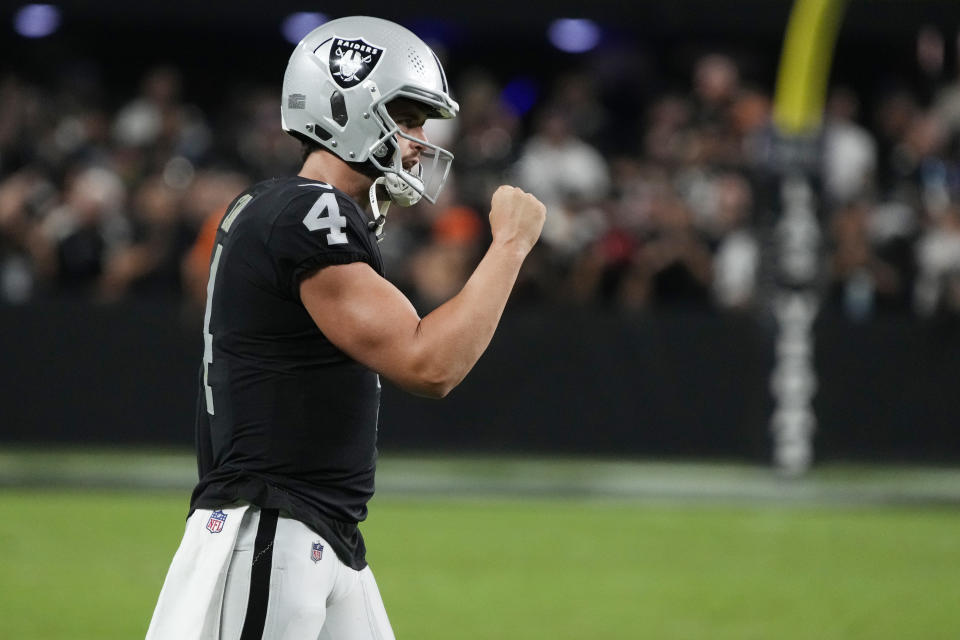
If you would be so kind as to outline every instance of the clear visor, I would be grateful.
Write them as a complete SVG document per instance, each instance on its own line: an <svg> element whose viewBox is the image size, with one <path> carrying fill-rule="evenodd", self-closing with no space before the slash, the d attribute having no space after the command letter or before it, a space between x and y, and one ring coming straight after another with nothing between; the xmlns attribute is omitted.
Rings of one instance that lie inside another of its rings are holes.
<svg viewBox="0 0 960 640"><path fill-rule="evenodd" d="M431 203L435 203L448 177L454 156L451 152L428 141L403 132L386 110L387 99L380 99L375 108L383 134L371 147L369 158L373 165L379 170L396 174ZM403 168L399 139L400 137L421 147L419 155L419 162L408 171ZM392 155L378 159L377 152L391 147L395 150ZM396 98L399 94L393 94L389 99Z"/></svg>

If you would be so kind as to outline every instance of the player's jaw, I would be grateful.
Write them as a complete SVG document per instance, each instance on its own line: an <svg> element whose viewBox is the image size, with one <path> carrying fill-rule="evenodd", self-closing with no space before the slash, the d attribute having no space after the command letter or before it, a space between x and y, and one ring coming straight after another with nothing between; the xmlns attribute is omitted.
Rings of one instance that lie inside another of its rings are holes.
<svg viewBox="0 0 960 640"><path fill-rule="evenodd" d="M420 157L419 150L413 154L404 156L402 160L402 165L404 170L410 173L415 173L414 169L420 161Z"/></svg>
<svg viewBox="0 0 960 640"><path fill-rule="evenodd" d="M415 140L426 141L426 135L423 129L427 114L423 106L414 101L401 98L391 101L387 106L388 112L396 124L401 134L396 136L401 154L401 163L404 170L411 171L420 161L420 156L425 147Z"/></svg>

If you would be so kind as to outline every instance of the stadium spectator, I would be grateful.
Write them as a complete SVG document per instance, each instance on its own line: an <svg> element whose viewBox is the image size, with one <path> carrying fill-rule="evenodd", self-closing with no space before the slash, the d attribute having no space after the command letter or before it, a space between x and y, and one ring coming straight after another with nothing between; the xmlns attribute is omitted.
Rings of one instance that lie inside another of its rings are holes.
<svg viewBox="0 0 960 640"><path fill-rule="evenodd" d="M410 272L416 302L424 309L432 309L459 292L471 274L482 250L484 237L483 226L477 213L468 207L455 205L443 209L432 225L432 241L413 255L411 259Z"/></svg>
<svg viewBox="0 0 960 640"><path fill-rule="evenodd" d="M477 73L469 75L464 79L459 97L462 114L458 117L456 137L451 145L456 158L455 170L457 177L458 191L464 204L478 210L486 206L490 194L497 186L515 158L518 149L520 133L518 119L502 101L500 95L500 87L486 74Z"/></svg>
<svg viewBox="0 0 960 640"><path fill-rule="evenodd" d="M30 247L41 279L49 281L55 289L64 293L92 295L109 257L130 239L130 225L122 209L126 199L126 190L118 175L105 167L89 167L81 169L68 180L62 204L51 210L41 222Z"/></svg>
<svg viewBox="0 0 960 640"><path fill-rule="evenodd" d="M688 100L676 95L668 95L658 99L649 110L647 117L648 121L642 143L643 154L648 159L667 167L676 167L686 162L693 154L692 146L693 140L691 133L692 106Z"/></svg>
<svg viewBox="0 0 960 640"><path fill-rule="evenodd" d="M634 263L641 236L649 225L651 203L658 188L668 188L665 171L642 163L633 158L619 157L612 164L612 189L614 196L607 208L607 229L573 262L569 280L568 295L580 303L600 302L636 308L644 305L647 299L646 290L641 286L631 295L624 294L626 283L639 282L634 276Z"/></svg>
<svg viewBox="0 0 960 640"><path fill-rule="evenodd" d="M740 75L736 64L730 57L720 54L708 54L697 61L693 78L693 96L694 104L693 117L695 145L693 149L693 159L699 162L728 166L737 164L741 156L740 142L734 128L732 109L740 92Z"/></svg>
<svg viewBox="0 0 960 640"><path fill-rule="evenodd" d="M960 206L954 203L933 219L932 223L922 235L917 245L917 258L919 269L914 298L916 310L923 316L931 316L937 314L960 314Z"/></svg>
<svg viewBox="0 0 960 640"><path fill-rule="evenodd" d="M182 254L180 267L182 288L186 295L186 306L198 314L204 309L210 261L215 241L216 231L228 205L250 181L246 176L231 172L207 170L198 172L184 197L182 206L185 226L192 231L192 245Z"/></svg>
<svg viewBox="0 0 960 640"><path fill-rule="evenodd" d="M583 72L575 72L560 77L556 84L550 103L559 111L565 114L576 137L597 148L602 148L607 141L610 121L610 115L601 101L596 77Z"/></svg>
<svg viewBox="0 0 960 640"><path fill-rule="evenodd" d="M837 209L830 226L831 238L833 242L831 263L832 297L841 304L847 316L854 320L865 320L875 313L878 306L897 306L896 301L901 298L906 287L902 273L892 264L880 256L871 238L869 225L871 212L869 205L862 201L856 201Z"/></svg>
<svg viewBox="0 0 960 640"><path fill-rule="evenodd" d="M209 143L209 132L199 109L184 104L181 100L182 77L178 69L171 67L158 67L148 72L143 81L140 95L120 109L113 124L113 135L118 144L124 147L151 149L170 155L181 154L195 160L201 158Z"/></svg>
<svg viewBox="0 0 960 640"><path fill-rule="evenodd" d="M917 33L916 46L916 60L917 64L916 73L915 89L921 104L928 107L935 99L943 80L943 74L945 66L945 43L943 35L939 27L935 25L929 24L921 27Z"/></svg>
<svg viewBox="0 0 960 640"><path fill-rule="evenodd" d="M382 250L388 270L407 293L426 304L452 288L470 255L470 241L455 241L439 228L472 219L453 212L484 211L492 188L512 171L523 186L548 202L552 215L518 279L515 299L646 308L675 305L732 310L758 309L757 273L766 229L754 172L764 164L769 145L771 89L748 77L752 60L740 51L737 58L715 52L694 59L689 78L616 77L635 66L605 66L603 72L563 71L528 117L492 74L471 70L454 79L463 111L456 127L427 132L449 140L457 156L445 201L392 212ZM145 71L140 90L133 97L110 95L97 65L77 62L54 79L42 81L7 73L0 77L0 301L19 304L66 292L115 300L151 291L182 292L191 307L203 307L211 234L226 205L245 183L288 173L297 162L296 145L275 126L274 88L244 84L201 111L183 93L185 70L167 66ZM824 219L827 229L830 296L853 313L960 313L951 302L953 222L960 195L960 80L944 81L957 65L948 59L942 30L932 25L918 31L914 75L885 83L878 97L840 86L830 93L821 142ZM637 109L616 111L608 98L614 87L636 97ZM860 118L861 98L874 117ZM635 123L622 121L634 113L646 114Z"/></svg>
<svg viewBox="0 0 960 640"><path fill-rule="evenodd" d="M180 293L180 264L182 256L190 245L197 231L188 227L183 218L180 201L182 194L168 184L161 175L152 175L142 182L133 194L131 210L132 242L116 250L107 256L98 285L100 298L109 301L120 299L128 292L146 293L151 295L169 297Z"/></svg>
<svg viewBox="0 0 960 640"><path fill-rule="evenodd" d="M899 149L912 122L920 111L915 99L906 91L897 90L887 94L881 98L875 114L875 125L873 130L877 140L879 161L877 176L880 198L895 198L905 202L910 199L911 185L904 182L905 174L899 158Z"/></svg>
<svg viewBox="0 0 960 640"><path fill-rule="evenodd" d="M859 102L855 94L842 86L833 92L827 104L823 141L823 184L828 203L845 204L862 197L870 196L874 190L873 182L877 164L877 145L872 135L857 123Z"/></svg>
<svg viewBox="0 0 960 640"><path fill-rule="evenodd" d="M28 85L15 75L10 74L0 77L0 175L7 174L21 168L31 161L35 152L32 142L41 138L48 123L44 121L42 107L44 100L43 93L37 87Z"/></svg>
<svg viewBox="0 0 960 640"><path fill-rule="evenodd" d="M708 243L703 235L694 225L693 216L689 208L675 193L665 192L654 200L651 210L651 226L641 241L633 277L647 280L642 289L646 290L649 302L654 308L707 308L709 304L709 295L713 274L712 257ZM640 292L632 290L641 283L632 281L630 294L632 300L639 301L635 296Z"/></svg>
<svg viewBox="0 0 960 640"><path fill-rule="evenodd" d="M711 233L716 247L714 251L712 291L714 299L721 309L747 310L755 303L757 277L760 255L759 239L750 222L754 205L751 188L747 180L739 174L727 173L718 177L714 183L716 206Z"/></svg>
<svg viewBox="0 0 960 640"><path fill-rule="evenodd" d="M770 125L772 106L769 94L757 88L748 87L741 90L731 106L730 114L732 127L739 154L738 163L743 168L755 168L765 160Z"/></svg>
<svg viewBox="0 0 960 640"><path fill-rule="evenodd" d="M567 265L577 254L599 236L604 229L603 217L595 206L608 195L610 180L607 165L601 153L574 135L572 122L566 113L551 105L540 114L535 134L527 141L514 169L520 186L538 197L552 213L544 228L541 240Z"/></svg>
<svg viewBox="0 0 960 640"><path fill-rule="evenodd" d="M37 284L37 262L34 258L36 244L43 241L38 232L39 220L57 196L55 186L37 171L22 170L0 181L0 301L16 304L28 302L34 295Z"/></svg>
<svg viewBox="0 0 960 640"><path fill-rule="evenodd" d="M297 142L276 126L276 91L270 87L263 87L240 96L233 121L226 128L229 133L227 145L238 160L245 173L260 179L293 173L299 168L297 164L299 148Z"/></svg>

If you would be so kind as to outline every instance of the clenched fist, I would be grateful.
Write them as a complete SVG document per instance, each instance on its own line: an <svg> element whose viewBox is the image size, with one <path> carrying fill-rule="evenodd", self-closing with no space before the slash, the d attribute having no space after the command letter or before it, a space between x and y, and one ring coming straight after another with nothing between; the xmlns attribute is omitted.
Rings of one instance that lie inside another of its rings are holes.
<svg viewBox="0 0 960 640"><path fill-rule="evenodd" d="M514 246L525 253L529 252L539 237L544 223L546 210L544 205L534 196L516 187L504 185L498 188L492 196L491 211L489 216L494 243Z"/></svg>

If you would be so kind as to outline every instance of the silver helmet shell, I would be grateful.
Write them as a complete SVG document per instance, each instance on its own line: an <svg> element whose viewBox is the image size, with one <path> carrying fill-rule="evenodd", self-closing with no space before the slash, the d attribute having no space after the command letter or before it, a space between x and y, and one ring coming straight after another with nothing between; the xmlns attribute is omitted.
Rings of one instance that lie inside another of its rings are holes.
<svg viewBox="0 0 960 640"><path fill-rule="evenodd" d="M432 202L436 201L449 172L453 157L449 151L403 132L387 112L386 105L395 98L405 98L420 103L429 118L454 118L460 107L450 96L445 74L437 56L419 37L400 25L375 17L355 16L333 20L315 29L302 39L290 57L284 78L281 108L282 128L294 136L312 140L348 163L371 163L378 172L394 175ZM419 165L410 171L404 170L396 136L418 142L423 148Z"/></svg>

